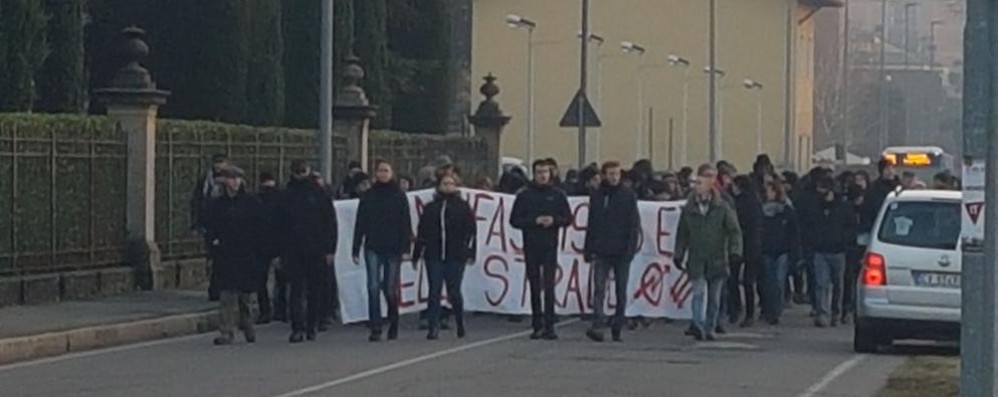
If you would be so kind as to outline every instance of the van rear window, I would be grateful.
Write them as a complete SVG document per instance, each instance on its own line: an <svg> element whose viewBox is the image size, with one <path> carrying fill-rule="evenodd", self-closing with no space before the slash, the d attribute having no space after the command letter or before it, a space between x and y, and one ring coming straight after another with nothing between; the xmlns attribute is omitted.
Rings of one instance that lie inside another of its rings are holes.
<svg viewBox="0 0 998 397"><path fill-rule="evenodd" d="M959 202L935 201L925 202L899 202L891 203L886 211L878 233L878 240L890 244L922 248L944 249L951 250L956 248L961 230L961 215Z"/></svg>

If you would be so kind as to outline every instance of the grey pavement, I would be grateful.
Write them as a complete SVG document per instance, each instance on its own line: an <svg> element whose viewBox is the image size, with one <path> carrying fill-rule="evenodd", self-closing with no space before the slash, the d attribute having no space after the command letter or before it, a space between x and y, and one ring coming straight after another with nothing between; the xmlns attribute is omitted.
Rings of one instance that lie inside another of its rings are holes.
<svg viewBox="0 0 998 397"><path fill-rule="evenodd" d="M207 294L197 291L169 290L165 291L137 292L89 301L70 301L47 305L29 306L16 306L0 309L0 339L71 330L79 328L144 320L168 316L202 312L215 309L217 305L207 301Z"/></svg>
<svg viewBox="0 0 998 397"><path fill-rule="evenodd" d="M531 341L526 337L527 323L510 323L494 316L469 316L469 337L461 341L446 333L439 341L426 341L423 332L416 330L414 316L406 316L400 340L373 344L366 342L366 330L359 326L338 326L320 336L319 341L289 346L284 323L261 327L256 345L211 346L213 334L193 336L0 367L0 389L15 396L275 396L572 396L725 396L752 397L872 396L885 383L887 376L905 360L903 355L856 356L851 350L851 327L813 329L804 312L795 309L781 327L758 326L745 331L739 330L715 343L698 343L681 335L684 325L657 322L650 328L625 333L625 342L595 344L584 337L585 324L569 319L560 328L560 341Z"/></svg>

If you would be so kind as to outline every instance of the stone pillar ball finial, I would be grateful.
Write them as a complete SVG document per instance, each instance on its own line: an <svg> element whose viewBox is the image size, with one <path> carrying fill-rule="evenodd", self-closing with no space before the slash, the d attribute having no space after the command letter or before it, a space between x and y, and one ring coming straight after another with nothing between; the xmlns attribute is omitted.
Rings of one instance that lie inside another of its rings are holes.
<svg viewBox="0 0 998 397"><path fill-rule="evenodd" d="M128 63L118 71L112 81L111 87L116 88L143 89L154 89L155 85L152 80L148 71L140 63L149 53L149 48L147 44L144 40L145 35L145 31L135 26L131 26L122 30L121 34L125 40L123 47L120 50L122 55Z"/></svg>
<svg viewBox="0 0 998 397"><path fill-rule="evenodd" d="M486 97L486 101L493 101L493 98L500 93L500 88L494 83L497 79L491 72L486 76L484 77L485 83L481 86L480 91L481 94Z"/></svg>

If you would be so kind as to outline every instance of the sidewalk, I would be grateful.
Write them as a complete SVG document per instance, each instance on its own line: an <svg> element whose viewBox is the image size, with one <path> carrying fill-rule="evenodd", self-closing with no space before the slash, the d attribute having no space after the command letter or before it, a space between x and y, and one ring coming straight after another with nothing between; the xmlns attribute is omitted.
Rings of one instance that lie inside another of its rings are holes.
<svg viewBox="0 0 998 397"><path fill-rule="evenodd" d="M0 309L0 364L4 364L125 344L211 331L217 326L216 303L208 302L205 293L201 291L171 291L138 292L97 300L64 302L50 305L34 306L17 306Z"/></svg>

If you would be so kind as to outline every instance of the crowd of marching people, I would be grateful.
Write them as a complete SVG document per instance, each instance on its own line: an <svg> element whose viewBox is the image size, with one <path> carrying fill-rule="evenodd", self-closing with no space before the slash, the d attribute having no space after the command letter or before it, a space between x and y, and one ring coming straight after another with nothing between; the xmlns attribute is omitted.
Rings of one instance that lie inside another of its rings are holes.
<svg viewBox="0 0 998 397"><path fill-rule="evenodd" d="M677 267L688 274L693 283L692 320L686 334L699 340L713 340L729 326L752 327L759 321L778 326L785 308L809 304L815 327L832 327L850 322L860 262L876 216L886 196L897 188L959 190L959 179L946 173L937 174L929 186L907 173L899 175L892 164L879 162L874 179L867 170L835 172L820 166L801 176L787 170L779 174L767 155L759 155L748 174L725 161L657 173L649 160L640 160L628 169L614 161L562 173L555 159L536 160L529 171L518 167L506 168L496 185L488 176L480 176L468 187L517 195L510 216L511 226L522 231L532 317L532 339L557 339L554 291L559 232L573 222L568 196L590 197L584 256L593 266L592 323L585 335L602 342L607 325L614 341L622 340L622 330L649 320L625 318L624 305L616 305L613 317L607 320L603 307L611 272L617 302L625 301L628 269L639 245L640 227L638 201L685 201L681 208L674 260ZM220 302L221 334L214 342L219 345L232 344L238 329L251 344L256 338L253 326L274 320L291 323L291 344L313 340L337 318L338 285L333 267L339 236L334 200L359 199L351 249L354 265L366 265L370 342L399 337L399 275L402 262L425 263L429 287L429 308L420 314L420 326L431 340L450 327L448 318L453 317L457 338L466 336L461 290L464 270L476 261L477 222L471 208L458 191L464 186L460 171L446 155L420 170L415 179L397 175L388 161L375 161L371 177L359 163L350 163L346 178L336 187L301 160L290 163L290 179L282 190L271 173L259 174L256 192L247 192L244 172L222 155L215 155L211 169L196 185L191 200L194 229L204 238L211 267L209 297ZM414 232L406 191L435 188L435 199L423 209ZM450 308L440 307L445 286ZM382 313L381 297L387 302L387 313Z"/></svg>

